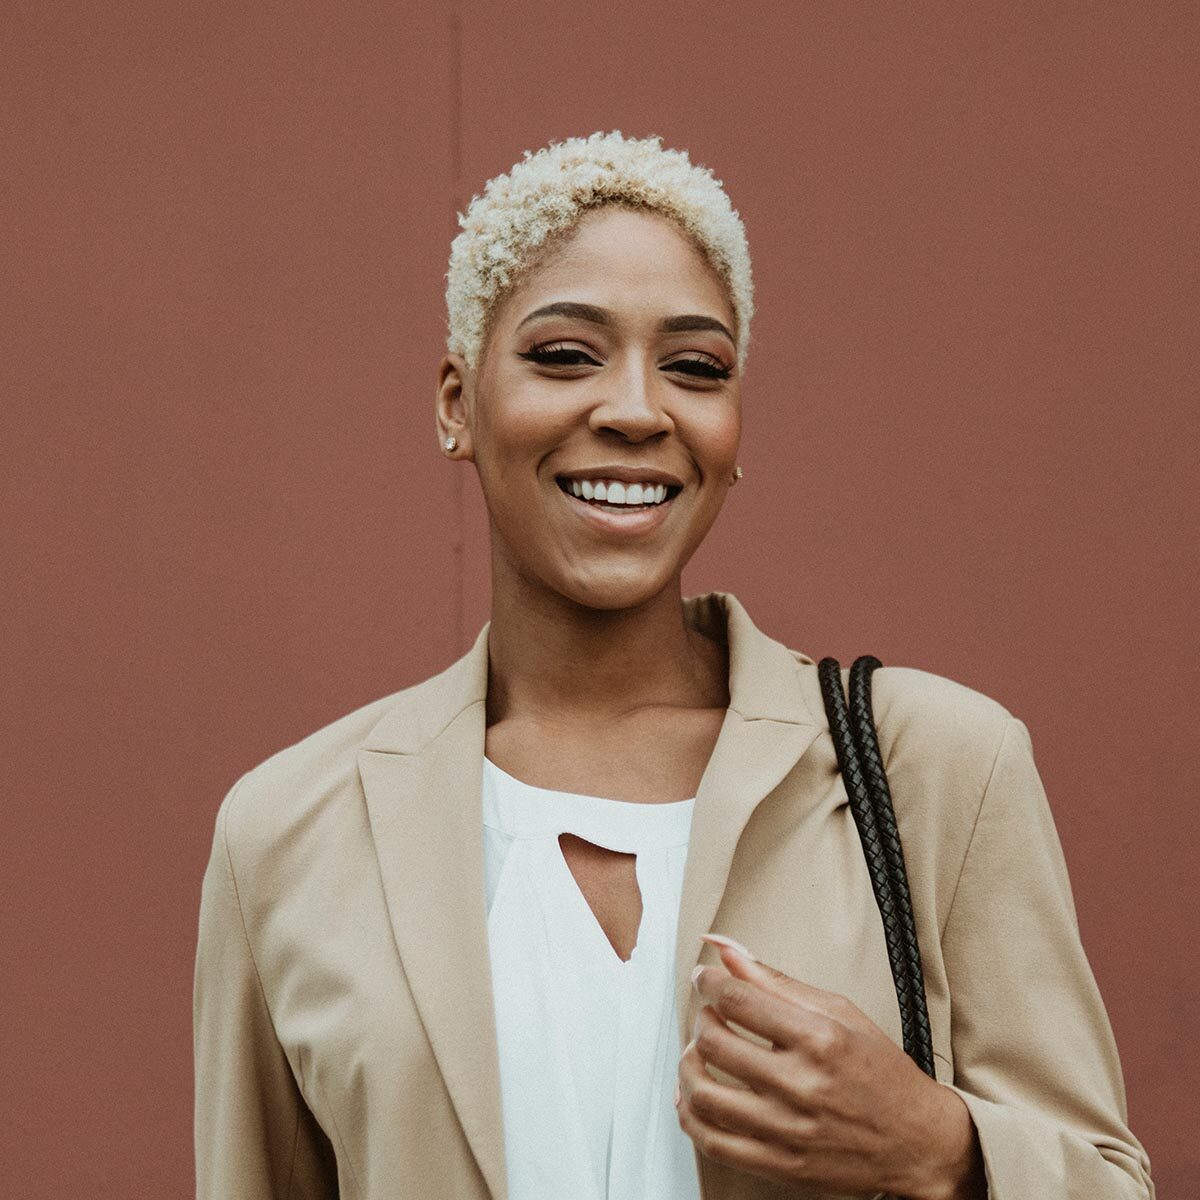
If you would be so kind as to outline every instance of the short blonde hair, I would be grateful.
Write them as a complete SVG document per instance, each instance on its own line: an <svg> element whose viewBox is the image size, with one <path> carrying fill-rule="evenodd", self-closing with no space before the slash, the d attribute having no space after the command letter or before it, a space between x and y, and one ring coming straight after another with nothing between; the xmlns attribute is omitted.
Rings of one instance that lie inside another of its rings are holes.
<svg viewBox="0 0 1200 1200"><path fill-rule="evenodd" d="M489 337L491 316L497 302L537 258L537 252L552 235L571 229L587 209L614 202L655 210L674 220L704 253L725 285L735 314L739 369L745 366L754 303L749 252L743 222L711 170L691 163L685 151L662 148L660 137L627 138L617 130L553 142L536 152L523 151L523 160L486 183L482 196L473 196L466 214L456 214L462 230L453 240L447 277L448 351L461 355L473 370Z"/></svg>

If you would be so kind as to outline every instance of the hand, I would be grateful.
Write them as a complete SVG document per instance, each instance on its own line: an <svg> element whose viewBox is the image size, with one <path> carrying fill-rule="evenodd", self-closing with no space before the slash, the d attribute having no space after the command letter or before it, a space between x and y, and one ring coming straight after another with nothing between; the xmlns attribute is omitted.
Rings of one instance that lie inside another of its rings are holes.
<svg viewBox="0 0 1200 1200"><path fill-rule="evenodd" d="M693 1037L679 1060L679 1124L708 1158L777 1181L807 1183L815 1188L839 1192L880 1192L913 1197L953 1196L959 1193L979 1148L962 1098L924 1073L906 1053L847 997L819 989L719 944L722 966L700 966L693 982L704 1002L693 1027ZM763 1046L729 1027L729 1020L771 1043ZM706 1070L710 1064L734 1079L734 1084L721 1083Z"/></svg>

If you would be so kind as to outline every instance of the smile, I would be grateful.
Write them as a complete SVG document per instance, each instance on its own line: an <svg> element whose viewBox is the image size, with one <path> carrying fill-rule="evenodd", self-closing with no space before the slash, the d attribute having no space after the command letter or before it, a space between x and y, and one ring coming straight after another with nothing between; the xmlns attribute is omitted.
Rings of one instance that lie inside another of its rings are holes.
<svg viewBox="0 0 1200 1200"><path fill-rule="evenodd" d="M574 510L598 528L630 533L647 531L656 527L662 522L682 488L677 486L628 484L612 481L589 481L567 480L557 476L555 482Z"/></svg>

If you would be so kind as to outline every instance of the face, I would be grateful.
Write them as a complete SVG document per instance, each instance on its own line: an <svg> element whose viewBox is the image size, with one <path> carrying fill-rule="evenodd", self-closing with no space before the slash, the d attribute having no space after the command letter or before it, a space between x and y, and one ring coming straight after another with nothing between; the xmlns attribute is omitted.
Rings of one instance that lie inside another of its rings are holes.
<svg viewBox="0 0 1200 1200"><path fill-rule="evenodd" d="M740 436L740 385L736 357L734 313L721 281L702 254L669 218L612 204L588 213L495 308L487 348L473 372L458 355L447 355L440 368L437 408L439 441L453 434L460 444L454 455L474 461L490 516L494 589L512 585L551 590L581 605L605 609L634 607L673 585L716 518L728 493Z"/></svg>

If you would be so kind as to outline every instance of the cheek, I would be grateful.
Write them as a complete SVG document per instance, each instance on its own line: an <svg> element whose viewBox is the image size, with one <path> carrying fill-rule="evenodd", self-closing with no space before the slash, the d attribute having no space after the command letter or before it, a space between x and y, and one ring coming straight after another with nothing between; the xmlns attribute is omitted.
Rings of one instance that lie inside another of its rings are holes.
<svg viewBox="0 0 1200 1200"><path fill-rule="evenodd" d="M494 515L512 510L526 512L530 495L538 488L537 474L544 458L569 435L573 416L566 412L563 404L533 388L506 391L500 403L492 403L493 396L488 396L481 405L476 423L476 466L488 505Z"/></svg>
<svg viewBox="0 0 1200 1200"><path fill-rule="evenodd" d="M736 407L730 406L707 415L696 427L697 444L702 447L706 458L712 462L732 464L738 452L741 429L740 413Z"/></svg>
<svg viewBox="0 0 1200 1200"><path fill-rule="evenodd" d="M542 447L552 445L578 416L558 399L550 395L541 393L535 388L524 388L520 392L506 394L502 403L485 406L481 414L486 441L511 453L519 453L523 450L535 453Z"/></svg>
<svg viewBox="0 0 1200 1200"><path fill-rule="evenodd" d="M504 413L496 424L497 440L516 450L526 447L533 449L548 442L559 425L555 418L555 410L547 405L540 405L527 398L508 403Z"/></svg>

